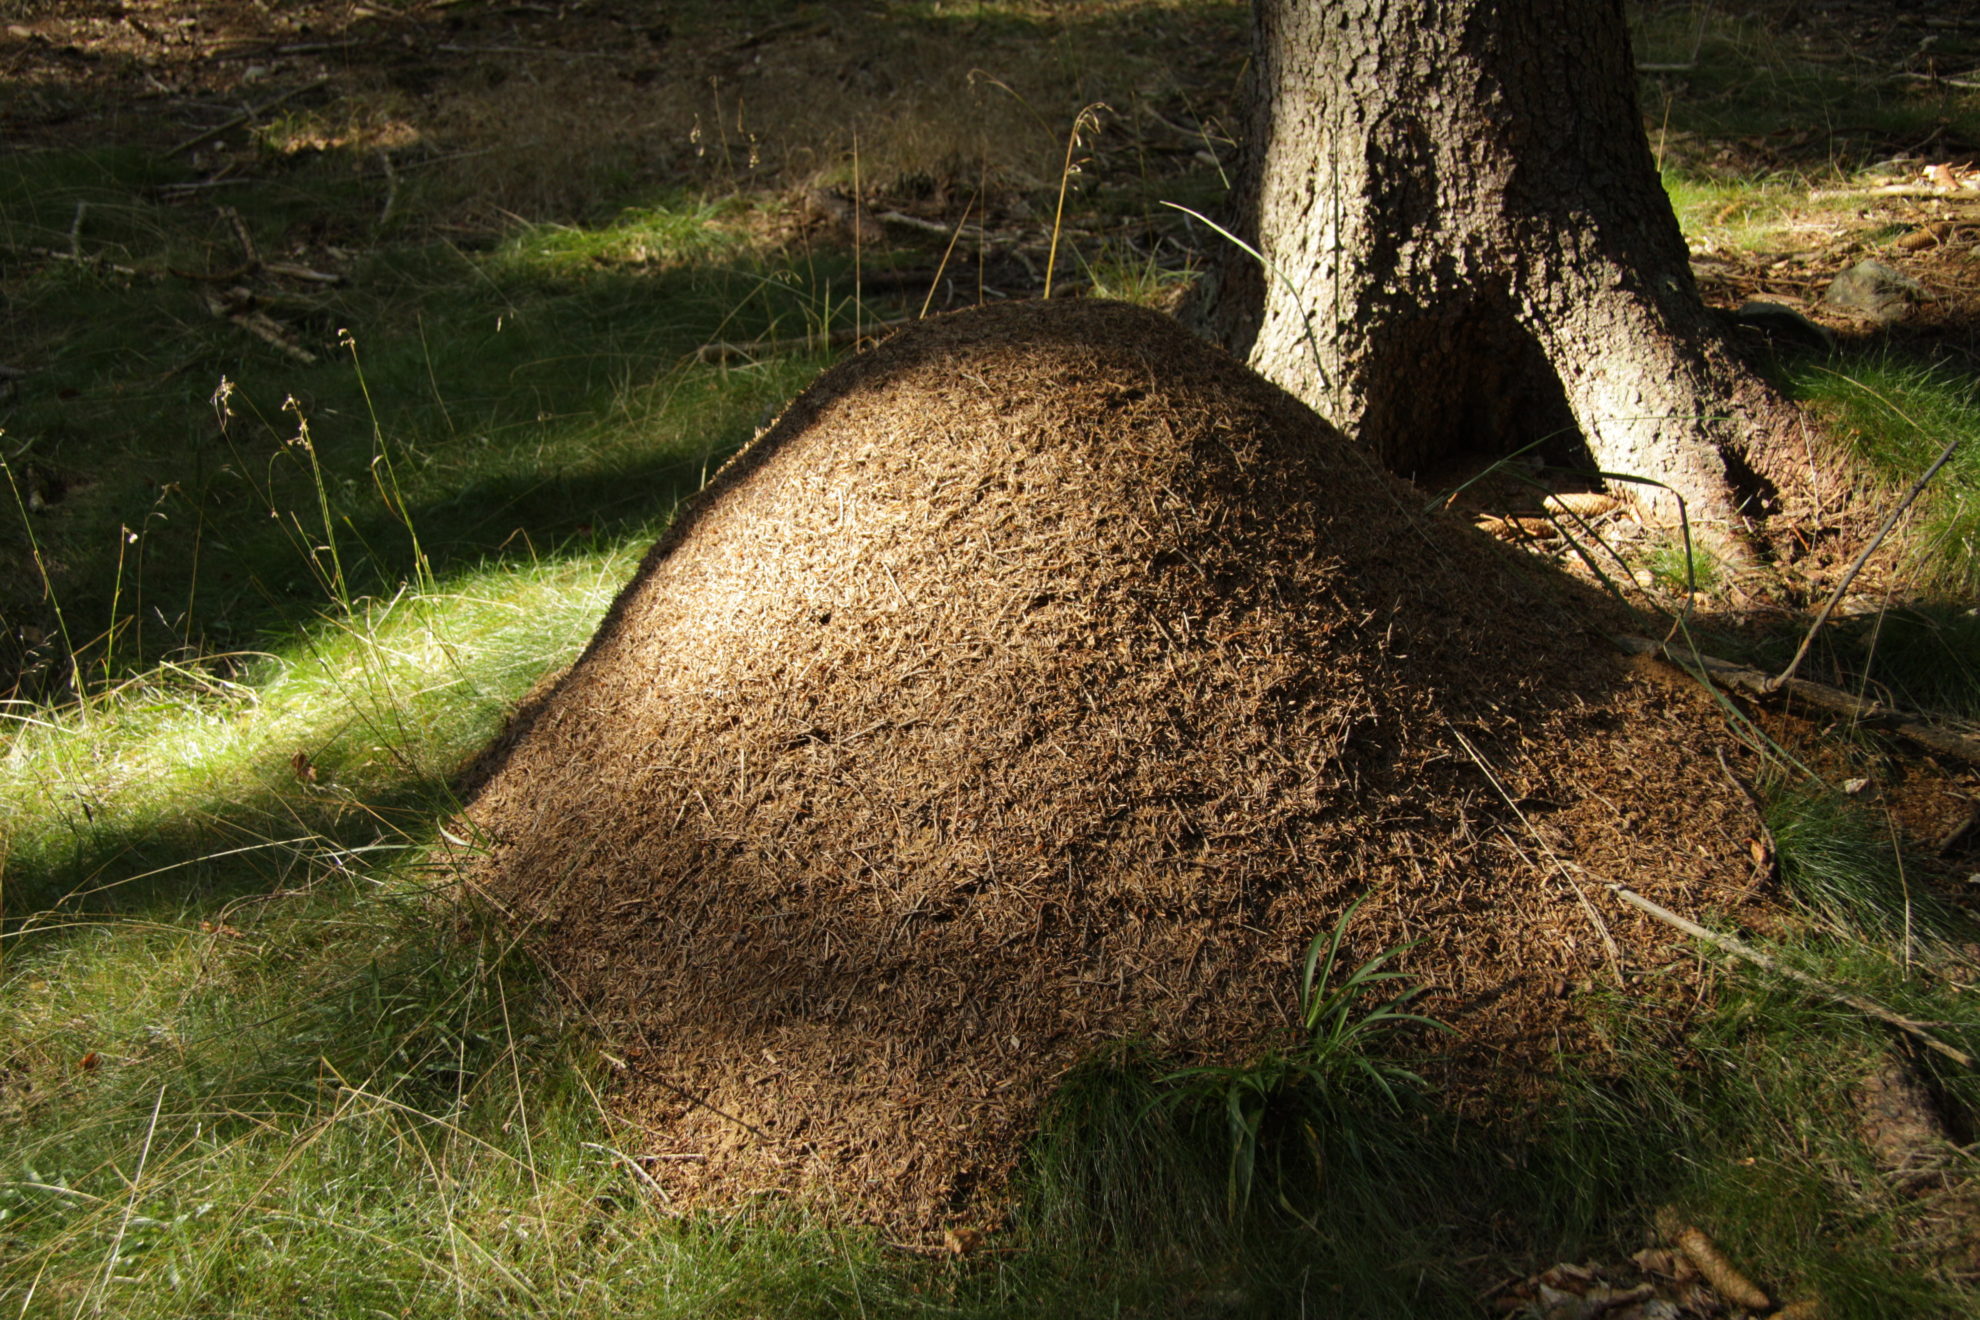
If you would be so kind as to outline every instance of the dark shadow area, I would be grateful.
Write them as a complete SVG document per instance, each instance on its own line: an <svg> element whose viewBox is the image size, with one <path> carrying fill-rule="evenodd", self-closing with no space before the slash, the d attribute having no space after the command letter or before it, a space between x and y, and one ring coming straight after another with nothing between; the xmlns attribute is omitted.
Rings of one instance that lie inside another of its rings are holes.
<svg viewBox="0 0 1980 1320"><path fill-rule="evenodd" d="M1481 298L1451 315L1398 321L1371 346L1370 384L1364 430L1394 442L1381 458L1389 469L1430 491L1440 487L1439 475L1516 454L1528 463L1574 472L1598 472L1569 408L1556 370L1536 340L1508 311L1493 309L1491 299Z"/></svg>
<svg viewBox="0 0 1980 1320"><path fill-rule="evenodd" d="M512 271L440 244L363 262L344 284L310 295L306 320L283 312L286 341L320 359L297 363L201 306L203 285L163 269L139 279L97 267L48 264L8 304L14 342L34 352L0 404L11 476L0 547L10 581L0 602L13 668L63 630L86 668L102 665L113 612L119 673L185 647L219 652L253 645L344 597L389 592L422 569L412 538L432 570L651 529L803 381L807 361L683 376L676 364L708 338L752 339L803 328L807 294L762 266L707 264L645 274L533 273L520 257ZM332 544L345 582L330 589ZM822 280L838 270L835 257L811 269ZM357 357L337 345L348 329Z"/></svg>

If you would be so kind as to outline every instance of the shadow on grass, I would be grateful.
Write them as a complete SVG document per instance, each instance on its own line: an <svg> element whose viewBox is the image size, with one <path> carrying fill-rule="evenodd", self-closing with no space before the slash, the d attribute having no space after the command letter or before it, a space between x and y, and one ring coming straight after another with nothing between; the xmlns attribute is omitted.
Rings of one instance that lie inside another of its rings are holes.
<svg viewBox="0 0 1980 1320"><path fill-rule="evenodd" d="M313 244L298 258L348 278L334 287L254 271L241 276L245 299L198 273L239 261L231 226L151 200L159 165L141 152L105 151L10 160L25 217L0 206L0 228L61 247L48 228L57 210L88 216L86 260L23 262L4 314L23 374L0 404L10 489L0 490L0 618L17 668L44 637L64 632L84 668L114 679L180 647L239 648L323 605L389 591L424 571L658 528L677 503L810 377L816 357L684 369L702 342L797 336L826 323L837 307L813 293L841 272L831 256L790 271L775 253L755 256L715 212L680 199L661 199L608 232L526 230L504 246L472 254L440 239L335 259ZM344 178L326 162L242 200L242 220L270 256L292 242L291 192L335 215Z"/></svg>
<svg viewBox="0 0 1980 1320"><path fill-rule="evenodd" d="M1926 77L1905 77L1895 66L1918 53L1903 37L1905 18L1897 15L1880 48L1849 28L1849 15L1803 24L1801 32L1775 31L1765 15L1730 15L1692 4L1642 5L1632 36L1637 60L1647 66L1642 101L1648 120L1668 131L1740 142L1749 159L1770 162L1772 167L1859 168L1900 151L1932 143L1934 149L1956 153L1980 144L1980 109L1961 88ZM1846 57L1836 48L1852 41Z"/></svg>

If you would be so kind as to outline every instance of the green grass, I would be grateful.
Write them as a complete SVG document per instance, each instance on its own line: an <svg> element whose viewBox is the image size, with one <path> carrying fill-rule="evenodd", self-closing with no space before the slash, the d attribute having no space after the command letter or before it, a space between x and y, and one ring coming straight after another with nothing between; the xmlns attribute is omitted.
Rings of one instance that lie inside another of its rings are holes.
<svg viewBox="0 0 1980 1320"><path fill-rule="evenodd" d="M1286 1077L1254 1117L1256 1191L1235 1206L1227 1194L1232 1140L1224 1101L1149 1053L1125 1050L1069 1078L1046 1114L1002 1253L947 1265L891 1254L880 1234L770 1203L744 1214L674 1216L622 1162L642 1141L600 1103L611 1074L599 1039L564 1013L508 932L459 901L452 846L437 834L451 773L536 672L574 650L639 550L630 540L609 552L480 569L319 621L233 676L164 673L16 723L5 754L10 918L0 940L0 1301L34 1314L461 1315L503 1307L535 1315L1054 1315L1079 1312L1469 1316L1477 1261L1619 1259L1639 1243L1658 1205L1680 1205L1773 1287L1819 1288L1839 1315L1923 1313L1958 1306L1959 1288L1908 1256L1905 1208L1881 1202L1849 1126L1832 1121L1879 1040L1857 1017L1736 977L1689 1034L1616 1008L1605 1052L1565 1065L1558 1101L1520 1119L1458 1119L1428 1095L1396 1105L1362 1082L1363 1043L1324 1076ZM1961 1022L1964 1009L1854 941L1835 941L1818 968L1936 1021ZM1819 864L1777 813L1776 834L1796 892ZM1891 864L1873 845L1830 870ZM320 780L298 780L291 752L308 750ZM1891 911L1870 891L1848 913Z"/></svg>
<svg viewBox="0 0 1980 1320"><path fill-rule="evenodd" d="M1688 64L1692 67L1646 74L1642 102L1651 125L1716 140L1752 139L1778 151L1806 150L1812 158L1854 169L1940 131L1968 142L1980 137L1980 92L1891 77L1892 70L1856 51L1812 52L1755 18L1730 14L1722 6L1669 6L1642 16L1633 26L1634 56L1643 64ZM1961 37L1951 36L1941 54L1952 59Z"/></svg>
<svg viewBox="0 0 1980 1320"><path fill-rule="evenodd" d="M1907 879L1894 828L1867 807L1824 785L1785 785L1768 795L1766 822L1774 838L1783 885L1791 899L1841 933L1897 941L1945 929L1946 913L1922 890L1914 891Z"/></svg>
<svg viewBox="0 0 1980 1320"><path fill-rule="evenodd" d="M432 896L433 876L408 867L395 884L318 882L309 893L238 903L216 915L215 932L133 927L36 953L10 970L9 994L24 1010L8 1041L16 1101L0 1196L0 1293L28 1314L457 1315L516 1309L538 1315L838 1314L856 1291L878 1300L894 1285L876 1266L877 1244L801 1223L675 1219L648 1198L618 1151L638 1138L607 1123L595 1098L608 1069L569 1025L541 1015L547 1003L499 940L465 926Z"/></svg>
<svg viewBox="0 0 1980 1320"><path fill-rule="evenodd" d="M160 195L191 169L133 149L13 152L0 156L0 262L10 365L32 368L6 407L0 451L23 496L0 490L0 611L13 637L67 628L77 669L0 708L0 1314L172 1316L1475 1316L1478 1290L1561 1260L1624 1260L1666 1204L1697 1220L1779 1296L1819 1289L1832 1315L1961 1314L1974 1290L1924 1249L1923 1210L1884 1189L1852 1127L1848 1087L1890 1043L1856 1016L1740 970L1667 1011L1607 1008L1599 1048L1562 1062L1559 1090L1521 1115L1458 1110L1431 1085L1382 1094L1419 1040L1377 1032L1312 1070L1283 1054L1220 1070L1123 1044L1070 1075L1042 1116L1007 1230L968 1260L923 1260L830 1213L768 1200L733 1212L676 1214L629 1165L645 1136L610 1113L608 1042L560 1002L521 946L461 891L453 779L531 683L571 658L679 501L820 367L817 355L726 368L693 360L702 343L816 335L847 319L851 256L824 243L779 245L785 201L588 161L558 222L455 225L473 176L408 174L388 224L381 175L358 149L292 150L332 121L301 109L262 135L256 186L228 194L265 257L335 267L341 285L258 284L307 366L208 310L204 279L241 261L235 229L210 206ZM1844 797L1782 791L1768 809L1787 887L1811 921L1778 955L1886 1000L1971 1048L1980 1031L1945 979L1953 918L1917 899L1883 825ZM1920 706L1973 711L1973 465L1945 471L1894 551L1933 601L1833 625L1818 656ZM1072 232L1060 260L1112 296L1163 301L1188 274L1142 254L1183 223L1156 199L1213 208L1223 185L1186 143L1099 133L1080 219L1139 220L1135 243ZM1797 388L1845 421L1867 468L1900 489L1952 434L1977 434L1974 397L1948 369L1863 357L1799 370ZM1025 94L937 87L954 119L868 142L867 177L970 184L985 97L1028 136L999 157L1004 186L1064 149L1040 83L1016 79ZM1676 131L1813 114L1863 92L1718 24ZM1090 86L1109 60L1043 30L1033 4L897 6L905 52L946 33L1025 46L1071 106L1114 93ZM1686 221L1761 246L1791 234L1807 203L1789 172L1751 183L1689 162L1668 176ZM1242 19L1239 6L1153 4L1101 15L1086 33L1136 43L1122 67L1148 74L1170 28L1207 33ZM1880 90L1862 144L1939 105ZM1980 1100L1971 1077L1935 1078L1967 1115ZM1651 569L1682 590L1684 555L1668 547ZM1231 1196L1235 1131L1250 1195Z"/></svg>
<svg viewBox="0 0 1980 1320"><path fill-rule="evenodd" d="M1948 365L1918 360L1893 349L1857 354L1833 364L1800 363L1791 369L1797 395L1834 420L1834 431L1866 469L1891 489L1891 502L1925 470L1950 440L1965 442L1906 517L1894 552L1908 588L1929 598L1969 602L1980 597L1980 447L1972 442L1980 433L1980 385Z"/></svg>
<svg viewBox="0 0 1980 1320"><path fill-rule="evenodd" d="M1941 712L1970 720L1980 719L1980 676L1973 658L1980 653L1980 613L1970 606L1928 603L1903 605L1843 622L1830 640L1831 647L1844 655L1847 673L1862 676L1872 691L1904 709Z"/></svg>
<svg viewBox="0 0 1980 1320"><path fill-rule="evenodd" d="M1680 595L1707 594L1720 587L1723 571L1719 560L1707 546L1678 537L1654 542L1642 557L1643 569L1656 584L1668 592Z"/></svg>
<svg viewBox="0 0 1980 1320"><path fill-rule="evenodd" d="M1595 1141L1612 1140L1617 1148L1590 1155L1626 1177L1632 1161L1646 1191L1707 1231L1778 1300L1817 1293L1831 1316L1959 1314L1973 1304L1947 1266L1920 1245L1921 1220L1930 1208L1891 1196L1844 1115L1854 1112L1851 1091L1890 1041L1847 1009L1812 1000L1764 974L1743 971L1723 985L1718 1005L1679 1039L1647 1023L1617 1020L1613 1042L1625 1071L1618 1080L1582 1091ZM1906 979L1896 961L1844 941L1810 956L1801 950L1775 951L1827 977L1943 1022L1958 1041L1973 1040L1975 1023L1954 992ZM1971 1104L1971 1078L1954 1080L1955 1093ZM1971 1170L1971 1158L1961 1155L1954 1169Z"/></svg>
<svg viewBox="0 0 1980 1320"><path fill-rule="evenodd" d="M1778 253L1801 245L1809 233L1824 238L1851 219L1862 203L1847 196L1816 198L1818 189L1807 173L1779 172L1751 176L1691 166L1667 166L1662 173L1663 186L1681 227L1695 250L1736 250L1751 253Z"/></svg>
<svg viewBox="0 0 1980 1320"><path fill-rule="evenodd" d="M205 309L203 287L171 272L223 268L240 258L233 232L146 198L137 163L120 156L64 170L37 156L19 208L0 206L0 231L21 250L67 244L62 225L89 196L83 251L138 271L131 276L92 262L29 261L7 309L29 368L0 439L16 487L45 487L51 507L22 519L8 490L0 553L14 583L0 591L9 623L68 633L85 668L120 677L180 648L251 649L264 628L283 625L335 548L345 582L334 597L389 592L420 563L446 571L503 547L541 549L652 526L818 367L814 358L723 371L691 370L686 360L703 341L784 333L818 318L810 288L838 273L838 258L809 262L798 276L736 235L733 207L680 202L639 208L597 232L538 226L482 252L420 239L334 257L314 249L301 260L340 268L347 281L268 306L296 346L320 358L305 366ZM338 171L324 163L284 177L326 215L341 215ZM280 202L243 213L263 252L278 251L285 225ZM115 238L95 226L111 213L124 218ZM224 387L230 417L213 402Z"/></svg>

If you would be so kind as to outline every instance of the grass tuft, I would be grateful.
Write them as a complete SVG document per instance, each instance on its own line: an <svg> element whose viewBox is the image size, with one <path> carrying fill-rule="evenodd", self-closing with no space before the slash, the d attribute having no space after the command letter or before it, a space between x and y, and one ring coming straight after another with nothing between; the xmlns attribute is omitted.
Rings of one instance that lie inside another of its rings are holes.
<svg viewBox="0 0 1980 1320"><path fill-rule="evenodd" d="M1944 930L1947 915L1922 892L1915 892L1908 883L1892 826L1856 800L1824 785L1802 785L1769 794L1764 817L1775 842L1783 887L1797 904L1841 933L1873 940L1910 939L1913 934Z"/></svg>
<svg viewBox="0 0 1980 1320"><path fill-rule="evenodd" d="M1894 490L1902 490L1927 468L1950 438L1980 436L1980 384L1947 366L1913 359L1894 349L1856 355L1839 365L1793 364L1792 381L1800 396L1834 421L1834 431L1860 461ZM1939 473L1899 529L1901 571L1917 590L1944 598L1970 601L1980 594L1980 445L1968 440Z"/></svg>

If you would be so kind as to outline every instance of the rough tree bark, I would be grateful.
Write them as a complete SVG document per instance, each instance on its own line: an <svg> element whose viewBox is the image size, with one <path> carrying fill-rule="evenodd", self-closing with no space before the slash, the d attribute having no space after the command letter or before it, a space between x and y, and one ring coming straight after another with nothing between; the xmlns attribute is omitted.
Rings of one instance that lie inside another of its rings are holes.
<svg viewBox="0 0 1980 1320"><path fill-rule="evenodd" d="M1622 0L1255 0L1254 107L1236 199L1236 230L1266 256L1270 273L1232 246L1212 274L1200 315L1210 333L1408 476L1459 450L1509 451L1547 436L1557 455L1580 445L1600 469L1660 481L1683 495L1693 522L1731 523L1763 490L1748 442L1758 412L1772 425L1779 402L1732 359L1701 300L1641 122ZM1625 488L1666 515L1675 503L1654 487Z"/></svg>

